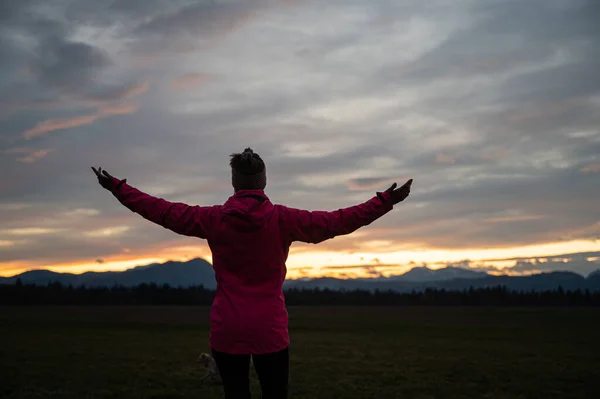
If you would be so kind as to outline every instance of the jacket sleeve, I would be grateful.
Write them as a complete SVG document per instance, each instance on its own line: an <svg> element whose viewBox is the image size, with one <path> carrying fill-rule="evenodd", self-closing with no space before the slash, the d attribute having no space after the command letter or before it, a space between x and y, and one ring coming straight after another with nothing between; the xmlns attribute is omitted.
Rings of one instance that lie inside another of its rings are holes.
<svg viewBox="0 0 600 399"><path fill-rule="evenodd" d="M172 202L146 194L126 183L126 179L122 180L115 179L114 187L111 191L118 201L130 210L148 220L174 232L182 235L203 238L207 238L211 230L212 222L213 218L216 213L218 206L205 207L197 206L190 206L182 203Z"/></svg>
<svg viewBox="0 0 600 399"><path fill-rule="evenodd" d="M282 229L287 236L290 242L297 241L316 244L335 237L349 234L367 225L389 212L393 207L389 192L379 193L368 201L361 204L334 211L312 211L290 208L282 206L281 221Z"/></svg>

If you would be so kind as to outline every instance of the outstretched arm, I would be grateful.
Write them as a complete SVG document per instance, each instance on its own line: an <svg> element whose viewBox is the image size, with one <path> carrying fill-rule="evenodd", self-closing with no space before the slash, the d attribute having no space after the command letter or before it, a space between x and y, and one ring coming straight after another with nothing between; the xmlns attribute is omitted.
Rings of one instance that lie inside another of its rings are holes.
<svg viewBox="0 0 600 399"><path fill-rule="evenodd" d="M316 244L335 237L352 233L362 227L370 224L390 211L396 203L403 201L409 195L412 179L396 190L395 182L386 192L379 193L368 201L358 205L330 212L324 211L310 211L284 207L281 218L283 230L287 233L290 241L298 241Z"/></svg>
<svg viewBox="0 0 600 399"><path fill-rule="evenodd" d="M96 169L92 167L101 185L108 190L127 208L150 221L182 235L207 238L211 228L215 207L190 206L182 203L168 201L147 194L127 184L125 179L119 180L100 168Z"/></svg>

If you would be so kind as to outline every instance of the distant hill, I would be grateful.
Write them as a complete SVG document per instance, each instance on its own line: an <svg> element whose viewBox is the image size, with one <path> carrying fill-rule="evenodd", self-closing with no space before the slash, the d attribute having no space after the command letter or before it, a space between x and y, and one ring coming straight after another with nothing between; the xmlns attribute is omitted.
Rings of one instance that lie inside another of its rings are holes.
<svg viewBox="0 0 600 399"><path fill-rule="evenodd" d="M509 289L526 291L551 290L561 287L566 290L587 289L600 291L600 270L590 274L587 278L572 272L556 272L539 274L528 276L495 276L463 268L449 267L434 270L424 267L416 267L404 274L387 278L340 279L334 278L322 278L286 280L283 289L298 288L326 288L334 290L391 290L401 292L419 291L429 288L452 290L462 290L470 288L482 288L503 285ZM119 285L126 286L134 286L144 283L167 284L174 287L185 287L202 285L209 289L216 289L216 284L211 264L203 259L196 259L186 262L169 262L138 267L120 272L89 272L81 274L57 273L45 270L30 271L8 278L0 278L0 283L13 284L19 279L24 283L41 285L56 282L66 285L94 287Z"/></svg>
<svg viewBox="0 0 600 399"><path fill-rule="evenodd" d="M356 289L375 290L391 290L401 292L421 291L430 288L450 290L463 290L471 288L481 288L503 286L510 290L523 291L536 291L553 290L561 287L565 290L589 289L595 291L600 290L600 276L585 278L578 274L570 272L552 272L526 276L497 276L487 275L475 278L459 278L442 280L422 281L404 281L400 279L355 280L321 279L315 279L299 281L292 280L286 283L288 288L320 288L352 290Z"/></svg>
<svg viewBox="0 0 600 399"><path fill-rule="evenodd" d="M64 285L83 286L91 287L120 285L127 286L133 286L145 283L155 283L159 285L167 284L174 287L184 287L202 285L209 289L216 289L216 283L212 266L207 260L197 258L187 262L179 262L171 261L161 264L153 264L145 266L141 266L119 272L89 272L81 274L59 273L43 270L33 270L8 278L0 279L0 283L15 284L18 278L24 283L31 284L46 285L53 282L59 282Z"/></svg>
<svg viewBox="0 0 600 399"><path fill-rule="evenodd" d="M431 269L427 267L416 267L401 275L391 277L391 279L396 280L415 282L442 281L450 280L460 278L481 278L487 276L487 273L456 267L447 267L439 269Z"/></svg>
<svg viewBox="0 0 600 399"><path fill-rule="evenodd" d="M596 270L592 272L588 275L588 278L600 278L600 269L599 269L597 270Z"/></svg>

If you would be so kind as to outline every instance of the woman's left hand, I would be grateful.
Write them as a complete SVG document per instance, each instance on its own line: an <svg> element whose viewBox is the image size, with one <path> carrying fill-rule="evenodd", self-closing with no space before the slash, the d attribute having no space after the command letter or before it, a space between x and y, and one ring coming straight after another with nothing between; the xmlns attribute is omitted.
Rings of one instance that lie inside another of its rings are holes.
<svg viewBox="0 0 600 399"><path fill-rule="evenodd" d="M96 168L92 167L92 169L96 175L98 179L100 185L104 188L110 191L113 187L114 183L114 177L100 167Z"/></svg>

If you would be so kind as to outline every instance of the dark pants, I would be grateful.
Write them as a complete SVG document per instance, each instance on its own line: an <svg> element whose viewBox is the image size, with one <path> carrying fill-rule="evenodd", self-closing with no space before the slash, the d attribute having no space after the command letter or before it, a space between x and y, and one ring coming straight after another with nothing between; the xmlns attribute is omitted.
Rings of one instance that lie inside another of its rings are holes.
<svg viewBox="0 0 600 399"><path fill-rule="evenodd" d="M255 369L259 379L263 399L287 399L289 371L289 347L281 351L268 354L252 355ZM251 398L249 379L250 361L251 355L228 354L216 351L213 348L212 353L220 374L224 389L226 399L246 399Z"/></svg>

